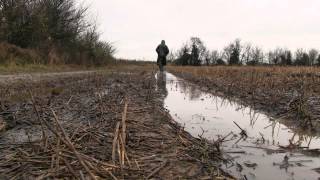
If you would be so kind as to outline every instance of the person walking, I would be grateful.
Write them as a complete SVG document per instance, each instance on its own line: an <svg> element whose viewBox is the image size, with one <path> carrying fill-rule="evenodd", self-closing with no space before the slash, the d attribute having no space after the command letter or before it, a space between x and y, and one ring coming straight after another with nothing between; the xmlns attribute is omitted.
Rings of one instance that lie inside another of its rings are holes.
<svg viewBox="0 0 320 180"><path fill-rule="evenodd" d="M169 50L164 40L162 40L160 46L159 44L157 48L156 47L156 51L158 55L157 64L158 65L161 72L163 72L164 65L165 67L167 62L166 58L169 53Z"/></svg>

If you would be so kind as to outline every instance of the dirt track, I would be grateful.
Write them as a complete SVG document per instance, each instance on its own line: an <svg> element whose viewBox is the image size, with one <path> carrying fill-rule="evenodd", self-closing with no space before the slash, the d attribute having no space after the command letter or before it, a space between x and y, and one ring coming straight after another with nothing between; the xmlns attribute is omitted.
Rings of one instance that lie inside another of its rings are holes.
<svg viewBox="0 0 320 180"><path fill-rule="evenodd" d="M0 75L0 83L10 83L21 80L27 80L36 81L51 78L58 77L77 76L77 75L90 74L97 72L98 71L70 71L72 72L68 72L50 73L39 73L23 74L25 73L20 74L10 75Z"/></svg>

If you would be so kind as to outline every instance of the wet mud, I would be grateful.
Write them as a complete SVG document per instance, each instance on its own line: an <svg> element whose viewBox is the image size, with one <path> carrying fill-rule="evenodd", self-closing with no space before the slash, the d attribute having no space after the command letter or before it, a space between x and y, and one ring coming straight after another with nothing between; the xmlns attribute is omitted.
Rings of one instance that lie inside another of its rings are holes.
<svg viewBox="0 0 320 180"><path fill-rule="evenodd" d="M172 117L183 126L185 130L189 132L195 137L205 138L212 142L219 142L225 159L223 167L226 171L241 179L318 179L320 176L318 169L320 168L320 136L313 131L301 131L271 116L254 110L237 102L218 96L206 92L202 87L168 73L163 76L166 80L166 96L164 105L169 111Z"/></svg>
<svg viewBox="0 0 320 180"><path fill-rule="evenodd" d="M205 139L193 137L182 128L169 114L163 107L164 99L167 94L165 84L157 82L153 72L138 70L131 72L73 74L69 76L44 78L34 81L23 79L10 83L0 84L0 124L6 124L0 133L0 179L139 179L201 179L224 178L228 175L220 167L223 157L219 151L219 147L213 146Z"/></svg>

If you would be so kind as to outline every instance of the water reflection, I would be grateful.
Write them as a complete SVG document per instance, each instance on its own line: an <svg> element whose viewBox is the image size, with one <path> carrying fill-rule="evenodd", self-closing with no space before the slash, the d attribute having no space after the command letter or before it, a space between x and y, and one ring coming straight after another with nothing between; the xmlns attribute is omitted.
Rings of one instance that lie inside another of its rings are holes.
<svg viewBox="0 0 320 180"><path fill-rule="evenodd" d="M168 94L167 85L166 87L167 79L166 77L167 73L165 72L158 72L156 75L156 90L160 92L165 98Z"/></svg>
<svg viewBox="0 0 320 180"><path fill-rule="evenodd" d="M320 167L320 162L319 158L312 157L305 152L308 147L311 151L320 147L320 137L310 133L296 131L279 122L267 116L245 106L240 105L235 102L228 99L224 99L204 92L198 87L173 76L172 74L166 74L165 78L167 82L165 91L166 98L164 103L173 118L184 126L186 130L196 137L200 135L210 140L214 140L230 134L223 144L224 151L229 152L246 152L238 154L230 153L229 157L236 160L238 164L247 164L249 160L259 165L255 169L247 168L243 168L240 173L235 163L229 164L227 169L233 172L239 173L239 176L246 174L248 179L316 179L319 175L311 169ZM289 157L290 166L287 171L282 171L282 166L277 166L283 162L284 157ZM238 124L241 128L245 130L248 136L247 138L240 135L241 129L234 124ZM290 149L292 145L299 147ZM304 162L299 164L290 162ZM282 147L281 151L278 147Z"/></svg>

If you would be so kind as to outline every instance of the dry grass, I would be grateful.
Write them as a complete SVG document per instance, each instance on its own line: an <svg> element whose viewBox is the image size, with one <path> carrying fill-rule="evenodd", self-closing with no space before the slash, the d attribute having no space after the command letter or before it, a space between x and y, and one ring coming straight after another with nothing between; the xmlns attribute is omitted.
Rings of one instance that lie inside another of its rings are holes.
<svg viewBox="0 0 320 180"><path fill-rule="evenodd" d="M24 66L20 66L5 68L5 66L0 66L0 96L0 100L8 100L16 102L22 101L29 97L29 91L23 91L26 80L30 84L36 84L32 87L37 87L36 85L40 86L34 89L38 89L37 94L46 94L51 93L52 90L55 90L55 87L45 88L41 85L42 81L51 81L54 86L56 79L64 78L68 81L72 81L74 77L84 76L85 77L93 74L108 75L108 76L116 74L134 74L139 73L140 75L144 75L148 73L153 73L157 70L155 65L150 64L142 65L135 65L117 64L112 65L99 67L71 66L64 65L58 66L32 65ZM31 76L24 75L30 73ZM5 76L1 76L1 75L10 74ZM1 71L3 67L3 71Z"/></svg>
<svg viewBox="0 0 320 180"><path fill-rule="evenodd" d="M34 63L32 64L40 63L41 61L41 56L34 50L29 49L25 49L6 43L0 43L0 64L27 64Z"/></svg>
<svg viewBox="0 0 320 180"><path fill-rule="evenodd" d="M197 77L209 79L229 83L227 84L223 83L224 85L228 85L236 86L240 88L253 91L257 89L257 88L261 89L270 90L270 89L282 91L294 90L298 90L302 88L309 93L316 94L320 94L320 67L227 67L223 66L211 67L182 67L170 66L168 70L175 72L189 73Z"/></svg>
<svg viewBox="0 0 320 180"><path fill-rule="evenodd" d="M226 96L238 98L245 104L255 107L277 115L290 115L290 118L297 119L304 124L311 124L311 119L314 122L318 122L320 118L319 104L320 90L320 67L249 67L245 66L241 67L229 67L225 66L205 67L182 67L170 66L169 70L174 73L200 84L215 92L221 92Z"/></svg>
<svg viewBox="0 0 320 180"><path fill-rule="evenodd" d="M8 123L7 129L0 135L0 179L153 179L209 179L222 178L219 170L219 163L222 159L218 146L214 146L204 139L195 139L178 125L163 108L163 97L160 92L155 90L155 77L153 73L153 66L115 66L108 71L102 71L102 73L78 74L70 76L50 76L50 79L41 79L41 81L33 81L23 80L0 85L0 108L4 121L0 121Z"/></svg>
<svg viewBox="0 0 320 180"><path fill-rule="evenodd" d="M18 65L14 63L10 63L12 64L0 64L0 75L16 74L31 73L45 73L62 72L83 71L135 71L136 69L148 71L155 71L157 67L151 64L140 64L134 65L122 64L112 64L105 66L95 66L73 65L52 65L34 64Z"/></svg>
<svg viewBox="0 0 320 180"><path fill-rule="evenodd" d="M99 66L87 65L84 60L82 65L75 65L65 64L64 57L53 51L49 53L47 58L44 54L43 56L39 51L32 49L25 49L11 44L0 42L0 75L3 74L31 73L40 72L40 73L53 72L79 71L88 70L93 70L126 69L146 69L144 70L154 69L155 67L152 63L148 62L136 61L127 61L123 60L111 61L107 64ZM91 64L96 64L96 62Z"/></svg>
<svg viewBox="0 0 320 180"><path fill-rule="evenodd" d="M30 73L37 73L56 72L76 71L81 70L89 70L90 68L83 66L78 66L72 65L74 66L66 65L47 65L35 64L21 65L17 65L13 63L11 64L0 65L0 74L4 75L5 74L11 74Z"/></svg>

